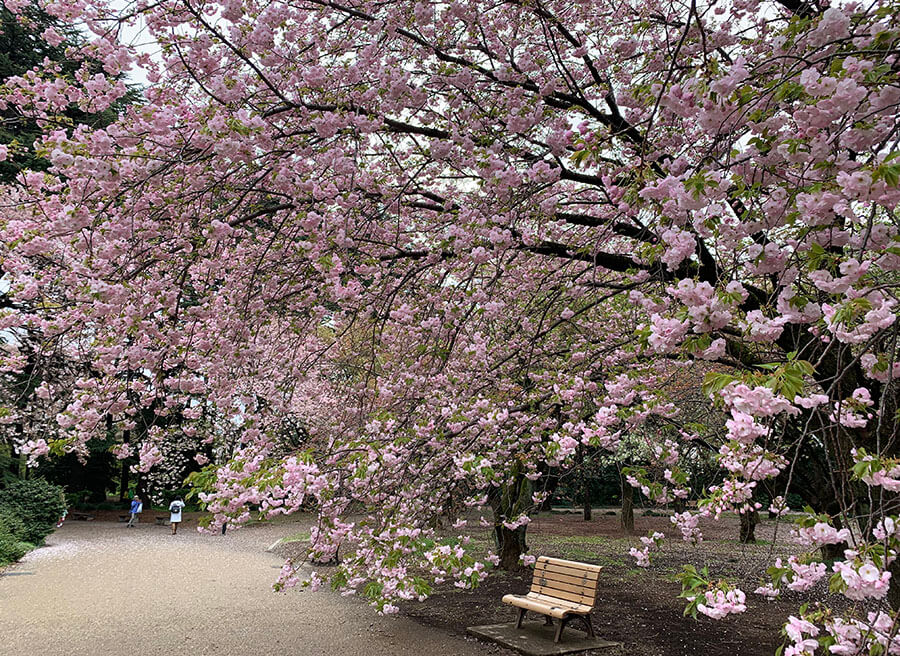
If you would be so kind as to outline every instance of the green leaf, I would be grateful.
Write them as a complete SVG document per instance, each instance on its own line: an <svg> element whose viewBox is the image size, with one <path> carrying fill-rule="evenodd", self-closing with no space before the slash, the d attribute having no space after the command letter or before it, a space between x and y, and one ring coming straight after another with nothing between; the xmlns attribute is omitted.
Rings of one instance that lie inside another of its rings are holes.
<svg viewBox="0 0 900 656"><path fill-rule="evenodd" d="M717 372L710 372L705 375L701 389L704 394L711 397L719 392L731 383L740 379L730 374Z"/></svg>

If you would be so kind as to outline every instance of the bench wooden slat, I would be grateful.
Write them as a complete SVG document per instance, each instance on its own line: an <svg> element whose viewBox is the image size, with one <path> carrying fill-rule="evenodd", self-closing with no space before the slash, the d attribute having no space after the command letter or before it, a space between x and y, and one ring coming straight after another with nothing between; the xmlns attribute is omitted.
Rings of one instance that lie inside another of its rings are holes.
<svg viewBox="0 0 900 656"><path fill-rule="evenodd" d="M565 592L582 596L593 596L596 590L595 586L587 587L578 585L574 585L569 583L556 581L542 577L536 578L532 583L532 588L538 587Z"/></svg>
<svg viewBox="0 0 900 656"><path fill-rule="evenodd" d="M561 575L566 575L594 580L599 577L600 570L592 570L578 569L573 567L543 563L540 563L535 565L535 571L543 571L555 573Z"/></svg>
<svg viewBox="0 0 900 656"><path fill-rule="evenodd" d="M535 581L541 578L552 581L574 585L588 589L596 589L599 580L594 572L582 577L561 573L555 571L545 570L536 570L534 574Z"/></svg>
<svg viewBox="0 0 900 656"><path fill-rule="evenodd" d="M577 571L571 568L538 568L534 570L535 576L544 576L548 578L552 578L556 580L589 586L595 585L599 579L599 572Z"/></svg>
<svg viewBox="0 0 900 656"><path fill-rule="evenodd" d="M536 566L545 566L568 567L583 572L598 572L603 569L603 565L590 565L587 563L580 563L575 560L564 560L561 558L551 558L547 556L541 556L537 561Z"/></svg>
<svg viewBox="0 0 900 656"><path fill-rule="evenodd" d="M568 589L562 588L549 584L533 583L529 590L532 592L555 596L575 601L576 599L580 603L592 603L596 595L596 591L580 589Z"/></svg>
<svg viewBox="0 0 900 656"><path fill-rule="evenodd" d="M531 592L547 596L565 600L580 604L586 604L590 605L593 601L593 597L579 592L574 592L556 589L543 586L532 586Z"/></svg>
<svg viewBox="0 0 900 656"><path fill-rule="evenodd" d="M533 593L529 593L526 597L538 601L545 603L551 606L558 606L569 609L574 612L589 612L593 606L589 604L561 600L556 597Z"/></svg>
<svg viewBox="0 0 900 656"><path fill-rule="evenodd" d="M598 579L592 579L579 577L548 571L536 571L534 575L535 579L544 579L549 582L552 581L556 583L571 585L586 589L595 589L598 584Z"/></svg>
<svg viewBox="0 0 900 656"><path fill-rule="evenodd" d="M503 602L509 604L522 608L561 619L568 615L573 614L583 615L590 612L591 607L586 605L574 604L560 600L551 598L538 598L525 596L511 595L507 595L503 597Z"/></svg>

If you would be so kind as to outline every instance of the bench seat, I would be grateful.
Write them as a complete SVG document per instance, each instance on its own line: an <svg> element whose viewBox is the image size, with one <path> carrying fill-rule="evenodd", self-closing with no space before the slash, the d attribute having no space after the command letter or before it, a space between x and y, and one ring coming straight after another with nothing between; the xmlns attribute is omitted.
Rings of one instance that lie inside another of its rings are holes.
<svg viewBox="0 0 900 656"><path fill-rule="evenodd" d="M586 614L591 612L592 606L572 602L532 593L525 595L506 595L501 599L505 603L560 619L569 614Z"/></svg>

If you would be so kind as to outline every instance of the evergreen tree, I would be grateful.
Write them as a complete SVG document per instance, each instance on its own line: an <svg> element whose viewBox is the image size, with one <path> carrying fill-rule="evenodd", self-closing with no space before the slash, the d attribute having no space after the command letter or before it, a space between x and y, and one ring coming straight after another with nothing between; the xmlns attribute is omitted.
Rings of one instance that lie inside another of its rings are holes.
<svg viewBox="0 0 900 656"><path fill-rule="evenodd" d="M51 16L33 2L16 16L5 7L0 7L0 84L13 77L23 75L35 68L41 69L45 60L57 63L66 77L72 77L87 61L79 54L79 48L84 42L84 37L77 29ZM22 169L45 170L49 163L35 153L34 142L42 132L41 126L31 117L24 115L14 107L8 106L0 110L0 145L6 145L9 150L8 160L0 162L0 182L12 182ZM94 127L103 127L113 122L126 106L138 101L140 94L135 87L127 95L105 111L88 114L72 104L63 115L55 117L56 127L70 128L78 124L85 124ZM59 35L59 39L52 37L48 39L42 36L48 30ZM99 63L88 61L89 68L100 71Z"/></svg>

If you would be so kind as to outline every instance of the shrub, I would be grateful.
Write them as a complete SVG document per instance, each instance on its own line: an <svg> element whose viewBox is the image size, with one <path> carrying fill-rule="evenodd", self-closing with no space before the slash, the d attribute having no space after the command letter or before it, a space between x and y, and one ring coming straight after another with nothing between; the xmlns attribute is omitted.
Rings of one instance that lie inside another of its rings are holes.
<svg viewBox="0 0 900 656"><path fill-rule="evenodd" d="M0 509L0 565L19 560L33 546L23 541L25 533L25 524L17 515L7 509Z"/></svg>
<svg viewBox="0 0 900 656"><path fill-rule="evenodd" d="M0 533L4 533L13 536L16 540L21 541L25 539L25 525L23 521L19 516L9 509L4 507L0 507Z"/></svg>
<svg viewBox="0 0 900 656"><path fill-rule="evenodd" d="M11 514L20 519L24 526L22 541L38 544L54 530L56 524L66 507L63 489L40 479L17 480L0 492L0 514Z"/></svg>
<svg viewBox="0 0 900 656"><path fill-rule="evenodd" d="M0 565L17 561L27 553L30 549L31 545L17 540L13 535L7 532L0 526Z"/></svg>
<svg viewBox="0 0 900 656"><path fill-rule="evenodd" d="M786 497L786 503L791 510L802 510L806 503L803 497L797 494L793 493L789 493Z"/></svg>

